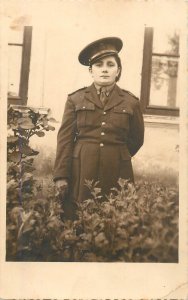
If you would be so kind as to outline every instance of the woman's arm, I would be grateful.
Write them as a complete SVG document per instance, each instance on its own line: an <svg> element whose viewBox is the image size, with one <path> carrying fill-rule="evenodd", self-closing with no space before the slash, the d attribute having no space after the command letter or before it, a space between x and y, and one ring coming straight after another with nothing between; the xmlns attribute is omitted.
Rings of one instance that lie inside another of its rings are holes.
<svg viewBox="0 0 188 300"><path fill-rule="evenodd" d="M76 133L76 116L74 104L72 102L70 96L69 96L65 105L65 107L61 126L58 133L57 140L57 146L55 163L54 168L54 181L57 181L63 179L69 180L71 175L72 154L73 150Z"/></svg>
<svg viewBox="0 0 188 300"><path fill-rule="evenodd" d="M130 121L130 130L127 143L129 151L132 157L133 156L134 156L143 144L144 140L144 124L143 117L140 106L140 103L137 99L136 102L133 113L133 116L131 116Z"/></svg>

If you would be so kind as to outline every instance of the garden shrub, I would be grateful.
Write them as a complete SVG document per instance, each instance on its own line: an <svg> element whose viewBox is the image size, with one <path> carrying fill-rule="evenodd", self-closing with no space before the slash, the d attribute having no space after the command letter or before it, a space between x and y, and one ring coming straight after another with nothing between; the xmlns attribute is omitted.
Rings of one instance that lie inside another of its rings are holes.
<svg viewBox="0 0 188 300"><path fill-rule="evenodd" d="M10 249L15 248L14 255L8 259L12 260L29 261L46 261L109 262L113 261L132 262L178 262L178 202L177 191L173 189L170 190L158 185L152 185L147 182L139 182L135 187L126 181L119 179L120 188L117 190L113 190L105 202L101 200L100 189L91 182L86 182L91 190L91 198L84 201L77 206L77 219L73 220L66 220L63 216L62 206L59 197L54 197L53 183L47 183L37 189L34 198L30 201L32 204L29 212L21 211L11 217L9 226L16 226L16 231L11 241Z"/></svg>
<svg viewBox="0 0 188 300"><path fill-rule="evenodd" d="M33 174L35 169L33 165L34 157L40 153L30 147L30 140L32 136L44 137L46 131L55 130L55 128L49 123L57 121L50 117L50 110L43 108L34 108L21 106L17 105L18 106L13 105L8 107L8 117L7 115L8 125L7 150L7 248L8 249L7 255L15 255L17 251L14 238L17 229L19 228L18 235L19 237L23 228L23 222L30 222L30 216L33 198L37 187L35 181Z"/></svg>

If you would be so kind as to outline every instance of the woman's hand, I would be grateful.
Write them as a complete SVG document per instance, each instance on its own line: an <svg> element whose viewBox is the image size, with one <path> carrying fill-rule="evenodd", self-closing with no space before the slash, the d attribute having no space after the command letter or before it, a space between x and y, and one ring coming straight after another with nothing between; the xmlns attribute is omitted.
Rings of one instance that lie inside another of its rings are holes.
<svg viewBox="0 0 188 300"><path fill-rule="evenodd" d="M60 196L62 199L62 201L64 197L67 192L68 188L68 183L66 179L60 179L56 181L55 184L56 196Z"/></svg>

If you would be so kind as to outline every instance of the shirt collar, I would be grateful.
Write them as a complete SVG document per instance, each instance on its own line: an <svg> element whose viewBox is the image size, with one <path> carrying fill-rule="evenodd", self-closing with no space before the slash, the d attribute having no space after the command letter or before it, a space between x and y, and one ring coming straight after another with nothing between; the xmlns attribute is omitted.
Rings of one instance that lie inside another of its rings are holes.
<svg viewBox="0 0 188 300"><path fill-rule="evenodd" d="M102 89L104 91L107 97L108 97L110 93L113 89L116 83L110 84L112 85L105 86L101 86L97 84L94 82L94 85L97 91L97 94L100 95Z"/></svg>

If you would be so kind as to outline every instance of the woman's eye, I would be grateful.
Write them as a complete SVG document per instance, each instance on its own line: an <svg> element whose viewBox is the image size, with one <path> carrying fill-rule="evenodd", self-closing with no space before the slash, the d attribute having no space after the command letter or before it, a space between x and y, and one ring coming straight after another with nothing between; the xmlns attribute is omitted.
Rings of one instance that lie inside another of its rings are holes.
<svg viewBox="0 0 188 300"><path fill-rule="evenodd" d="M103 65L100 63L96 63L95 66L100 67Z"/></svg>
<svg viewBox="0 0 188 300"><path fill-rule="evenodd" d="M108 66L111 67L115 66L115 64L111 63L109 63Z"/></svg>

